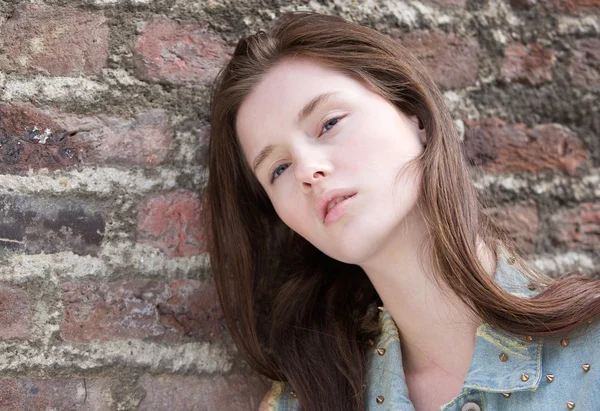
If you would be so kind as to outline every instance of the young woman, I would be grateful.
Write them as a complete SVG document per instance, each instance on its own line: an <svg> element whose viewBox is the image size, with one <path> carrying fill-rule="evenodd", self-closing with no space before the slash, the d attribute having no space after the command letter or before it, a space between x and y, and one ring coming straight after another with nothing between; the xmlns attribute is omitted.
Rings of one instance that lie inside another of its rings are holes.
<svg viewBox="0 0 600 411"><path fill-rule="evenodd" d="M552 280L534 272L516 252L513 244L487 217L477 197L455 128L439 91L420 65L400 44L375 31L332 16L302 13L283 16L269 32L260 32L242 40L216 82L212 102L210 157L207 199L211 230L211 262L223 310L234 341L254 370L276 381L260 408L280 410L527 410L600 410L600 330L594 321L600 312L600 282L578 274Z"/></svg>

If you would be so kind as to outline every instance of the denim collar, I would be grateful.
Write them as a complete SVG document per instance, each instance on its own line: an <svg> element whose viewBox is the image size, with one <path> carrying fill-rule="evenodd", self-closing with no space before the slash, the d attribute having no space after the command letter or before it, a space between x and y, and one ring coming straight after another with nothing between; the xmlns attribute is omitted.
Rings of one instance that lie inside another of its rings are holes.
<svg viewBox="0 0 600 411"><path fill-rule="evenodd" d="M476 330L476 344L469 370L463 384L463 390L457 397L474 390L507 393L526 390L535 390L539 385L542 375L542 350L543 342L540 337L528 341L523 337L515 336L484 323ZM409 397L402 365L402 357L398 330L389 312L384 307L379 316L383 331L373 346L367 378L368 398L384 397L387 404L393 404L403 411L413 409ZM522 297L532 296L534 292L528 290L528 281L510 262L500 251L495 276L496 283L511 294ZM507 359L505 362L500 359L501 354ZM440 408L445 409L450 403ZM385 348L383 352L377 348Z"/></svg>

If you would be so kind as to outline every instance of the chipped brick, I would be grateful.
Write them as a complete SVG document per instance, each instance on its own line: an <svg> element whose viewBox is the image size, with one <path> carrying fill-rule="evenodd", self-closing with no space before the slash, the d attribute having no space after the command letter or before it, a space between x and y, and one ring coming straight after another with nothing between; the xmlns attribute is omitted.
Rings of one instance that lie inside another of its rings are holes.
<svg viewBox="0 0 600 411"><path fill-rule="evenodd" d="M572 132L566 128L553 124L542 124L529 128L520 123L511 124L496 118L489 118L481 121L465 120L465 149L472 163L481 164L485 170L493 173L510 172L527 172L536 173L547 170L555 170L567 173L574 174L577 169L590 156L581 140Z"/></svg>
<svg viewBox="0 0 600 411"><path fill-rule="evenodd" d="M66 283L62 284L65 315L61 328L61 337L69 342L86 343L96 340L103 341L119 339L148 339L164 341L190 340L205 341L219 341L225 326L222 314L218 306L216 292L213 283L184 279L179 279L166 283L150 280L141 280L121 281L110 283Z"/></svg>
<svg viewBox="0 0 600 411"><path fill-rule="evenodd" d="M240 411L256 410L269 387L257 374L250 377L236 374L224 376L178 376L172 375L167 378L160 376L151 376L147 374L141 377L139 384L145 391L146 395L136 410L141 411L169 409L182 411L209 410L217 410Z"/></svg>
<svg viewBox="0 0 600 411"><path fill-rule="evenodd" d="M30 337L31 320L29 311L30 307L28 295L24 290L6 285L0 284L0 339L7 339L17 338L22 339ZM2 240L0 238L0 245Z"/></svg>
<svg viewBox="0 0 600 411"><path fill-rule="evenodd" d="M141 204L138 214L138 242L155 246L171 257L176 257L198 255L206 251L205 236L202 218L202 204L197 194L185 191L177 191L161 195L150 196Z"/></svg>
<svg viewBox="0 0 600 411"><path fill-rule="evenodd" d="M232 52L223 39L207 31L204 25L195 23L185 24L162 18L157 18L148 23L143 29L135 44L134 59L136 73L139 78L146 81L180 85L187 84L198 84L207 85L211 83Z"/></svg>
<svg viewBox="0 0 600 411"><path fill-rule="evenodd" d="M102 213L89 204L70 201L55 201L29 197L15 196L0 196L0 249L16 250L27 253L38 253L43 252L47 254L68 251L82 255L96 255L104 237L105 227L105 220Z"/></svg>
<svg viewBox="0 0 600 411"><path fill-rule="evenodd" d="M17 7L13 16L0 27L0 40L2 47L0 54L0 70L22 74L37 73L56 76L69 76L81 74L92 75L101 73L101 69L106 66L108 51L109 27L101 13L60 6L29 3L21 3Z"/></svg>
<svg viewBox="0 0 600 411"><path fill-rule="evenodd" d="M432 31L418 30L406 34L392 33L392 38L399 38L399 42L421 61L438 85L444 89L451 89L462 88L473 84L477 81L479 47L477 39L469 37L458 37L454 33L446 34L440 31Z"/></svg>
<svg viewBox="0 0 600 411"><path fill-rule="evenodd" d="M535 246L534 242L538 232L539 226L539 220L537 208L534 202L531 200L529 204L516 204L500 207L489 208L484 211L495 221L498 226L506 231L515 242L516 246L525 254L531 254L535 252Z"/></svg>
<svg viewBox="0 0 600 411"><path fill-rule="evenodd" d="M564 244L571 249L597 251L600 247L600 204L596 203L585 203L573 208L560 210L551 217L551 237L560 244Z"/></svg>
<svg viewBox="0 0 600 411"><path fill-rule="evenodd" d="M538 85L552 81L552 73L551 68L554 58L552 50L536 44L525 46L521 44L515 44L506 48L504 63L501 72L501 78L507 82L519 82L530 85Z"/></svg>

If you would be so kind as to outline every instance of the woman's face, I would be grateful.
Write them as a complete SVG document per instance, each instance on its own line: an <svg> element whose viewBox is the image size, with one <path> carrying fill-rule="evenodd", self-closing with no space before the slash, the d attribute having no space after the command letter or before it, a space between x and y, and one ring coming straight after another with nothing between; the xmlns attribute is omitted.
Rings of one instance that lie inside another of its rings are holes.
<svg viewBox="0 0 600 411"><path fill-rule="evenodd" d="M268 195L278 215L285 224L330 257L351 264L360 264L376 256L377 252L401 233L400 224L413 217L410 213L417 201L421 174L419 168L399 175L406 163L422 154L424 133L420 131L416 117L409 118L361 82L311 61L287 59L281 62L268 72L243 102L237 115L236 128L245 158Z"/></svg>

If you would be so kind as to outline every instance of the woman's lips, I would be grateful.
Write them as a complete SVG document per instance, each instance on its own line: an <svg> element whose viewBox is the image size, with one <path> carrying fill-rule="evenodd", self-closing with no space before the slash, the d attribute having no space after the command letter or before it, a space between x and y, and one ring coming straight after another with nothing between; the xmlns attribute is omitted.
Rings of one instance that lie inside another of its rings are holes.
<svg viewBox="0 0 600 411"><path fill-rule="evenodd" d="M315 200L314 206L316 215L318 216L320 221L324 223L325 222L325 218L328 212L328 208L329 204L335 200L340 197L348 197L356 195L358 192L351 188L339 188L335 189L328 190L320 194Z"/></svg>
<svg viewBox="0 0 600 411"><path fill-rule="evenodd" d="M326 212L324 223L326 225L332 224L339 219L344 215L347 209L352 203L356 194L352 194L347 198L343 199L343 200L336 203L330 210Z"/></svg>

